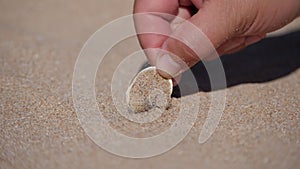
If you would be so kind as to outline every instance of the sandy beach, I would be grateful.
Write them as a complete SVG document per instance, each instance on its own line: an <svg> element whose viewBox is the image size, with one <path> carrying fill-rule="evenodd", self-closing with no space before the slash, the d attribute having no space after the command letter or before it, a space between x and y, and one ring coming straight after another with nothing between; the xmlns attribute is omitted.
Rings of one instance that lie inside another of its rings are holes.
<svg viewBox="0 0 300 169"><path fill-rule="evenodd" d="M167 169L193 168L252 169L295 169L300 168L300 48L300 33L295 29L300 26L300 22L295 22L289 27L273 35L286 35L282 37L272 37L252 46L237 54L225 56L222 60L227 78L228 88L219 90L226 90L226 104L222 118L211 138L203 144L198 143L199 134L205 121L210 104L210 92L207 88L205 75L200 64L193 69L200 73L196 76L200 91L189 93L186 97L197 96L201 98L196 122L187 137L174 148L169 151L158 156L142 159L133 159L117 156L104 150L92 141L85 132L80 124L73 106L72 89L72 80L75 63L81 49L88 38L98 29L113 20L132 13L133 0L105 0L101 1L93 0L45 0L41 1L35 0L22 1L12 0L0 0L0 121L0 168L6 169L73 168L95 168L152 169L156 168ZM108 54L103 61L103 65L99 68L96 79L96 95L99 108L110 122L111 126L120 132L132 137L146 137L156 135L172 125L178 115L176 108L179 104L181 98L173 98L172 107L156 121L148 124L136 124L119 115L111 98L110 83L114 70L124 57L140 48L137 38L133 37L125 40L115 46ZM285 30L292 31L288 34Z"/></svg>

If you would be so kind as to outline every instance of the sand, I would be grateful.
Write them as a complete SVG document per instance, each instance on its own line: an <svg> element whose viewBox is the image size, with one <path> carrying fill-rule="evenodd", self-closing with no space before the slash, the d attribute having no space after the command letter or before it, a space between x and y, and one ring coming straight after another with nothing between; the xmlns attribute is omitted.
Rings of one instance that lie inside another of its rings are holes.
<svg viewBox="0 0 300 169"><path fill-rule="evenodd" d="M11 0L2 0L0 4L0 96L0 168L56 168L122 168L126 169L151 168L231 168L295 168L299 168L300 150L300 80L299 60L283 63L297 67L289 72L278 77L259 82L251 81L243 83L233 83L227 90L227 102L221 121L211 138L204 144L198 144L198 137L210 105L209 96L210 92L199 92L190 94L199 96L201 100L197 121L188 136L177 146L170 151L156 157L145 159L131 159L119 157L107 152L96 145L84 132L78 120L73 107L72 94L72 76L75 62L81 48L90 35L103 25L115 18L131 13L133 0L78 1L68 0L62 1L46 0L42 1L32 0L22 2ZM152 123L143 125L137 125L118 115L110 97L110 81L114 70L123 57L140 48L137 40L134 36L115 46L105 59L104 64L98 71L96 85L97 101L106 118L111 121L114 128L131 136L140 137L155 135L172 124L176 118L176 105L180 103L180 98L173 99L174 110L171 109L159 119ZM272 65L269 70L275 71L284 65Z"/></svg>
<svg viewBox="0 0 300 169"><path fill-rule="evenodd" d="M173 87L171 79L165 79L158 74L155 67L149 67L144 69L136 75L136 76L132 81L129 87L126 92L126 98L129 108L136 112L142 112L147 111L154 108L158 108L164 110L170 107L171 97Z"/></svg>

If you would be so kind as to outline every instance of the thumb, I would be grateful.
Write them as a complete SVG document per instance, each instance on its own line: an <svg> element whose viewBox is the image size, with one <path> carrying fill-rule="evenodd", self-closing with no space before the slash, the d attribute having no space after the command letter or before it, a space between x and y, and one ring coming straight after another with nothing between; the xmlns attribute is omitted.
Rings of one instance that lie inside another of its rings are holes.
<svg viewBox="0 0 300 169"><path fill-rule="evenodd" d="M202 59L207 57L214 58L219 56L216 50L225 40L230 38L232 30L235 30L230 28L230 18L226 18L222 13L224 14L224 10L220 8L220 11L216 10L219 5L209 4L202 8L194 15L189 19L180 24L164 43L162 46L163 50L168 51L166 52L160 53L156 61L156 65L159 73L166 78L171 78L175 77L179 75L194 65Z"/></svg>

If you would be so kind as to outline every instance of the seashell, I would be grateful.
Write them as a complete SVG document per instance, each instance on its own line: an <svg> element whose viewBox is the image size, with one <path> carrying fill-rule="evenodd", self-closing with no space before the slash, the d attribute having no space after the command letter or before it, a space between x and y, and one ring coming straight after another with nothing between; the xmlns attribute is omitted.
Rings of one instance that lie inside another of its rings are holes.
<svg viewBox="0 0 300 169"><path fill-rule="evenodd" d="M135 112L142 112L147 111L153 108L167 109L170 105L173 86L172 81L171 79L166 79L160 76L157 72L157 71L155 67L148 67L137 74L133 80L126 93L126 101L129 107L130 108Z"/></svg>

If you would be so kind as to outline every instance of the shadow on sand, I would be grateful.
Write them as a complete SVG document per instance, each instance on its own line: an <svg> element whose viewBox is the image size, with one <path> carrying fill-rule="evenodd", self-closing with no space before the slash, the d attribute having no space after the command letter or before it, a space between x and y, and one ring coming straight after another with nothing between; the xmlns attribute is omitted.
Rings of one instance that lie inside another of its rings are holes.
<svg viewBox="0 0 300 169"><path fill-rule="evenodd" d="M222 56L221 59L224 69L227 82L227 87L231 87L237 85L245 83L263 83L277 79L292 73L300 67L300 31L295 32L280 36L267 38L257 43L252 45L237 53L229 55ZM206 70L203 63L201 61L191 68L191 70L196 80L199 89L190 89L189 84L191 81L188 76L184 73L180 82L179 85L183 92L181 94L178 86L174 86L172 96L175 97L179 97L192 94L201 91L207 92L211 91L210 81ZM150 64L144 64L141 69L148 67Z"/></svg>
<svg viewBox="0 0 300 169"><path fill-rule="evenodd" d="M283 36L267 38L237 53L229 55L225 55L221 57L227 81L227 87L231 87L237 85L245 83L262 83L274 80L280 78L289 74L296 70L300 67L300 31L292 33ZM194 90L184 89L185 93L180 93L179 87L174 87L173 93L173 97L178 97L192 94L201 91L207 92L211 91L210 83L208 75L203 63L199 61L199 63L192 67L191 69L196 79L198 87L198 90ZM179 84L183 88L188 87L189 79L188 80L184 73L182 79Z"/></svg>

